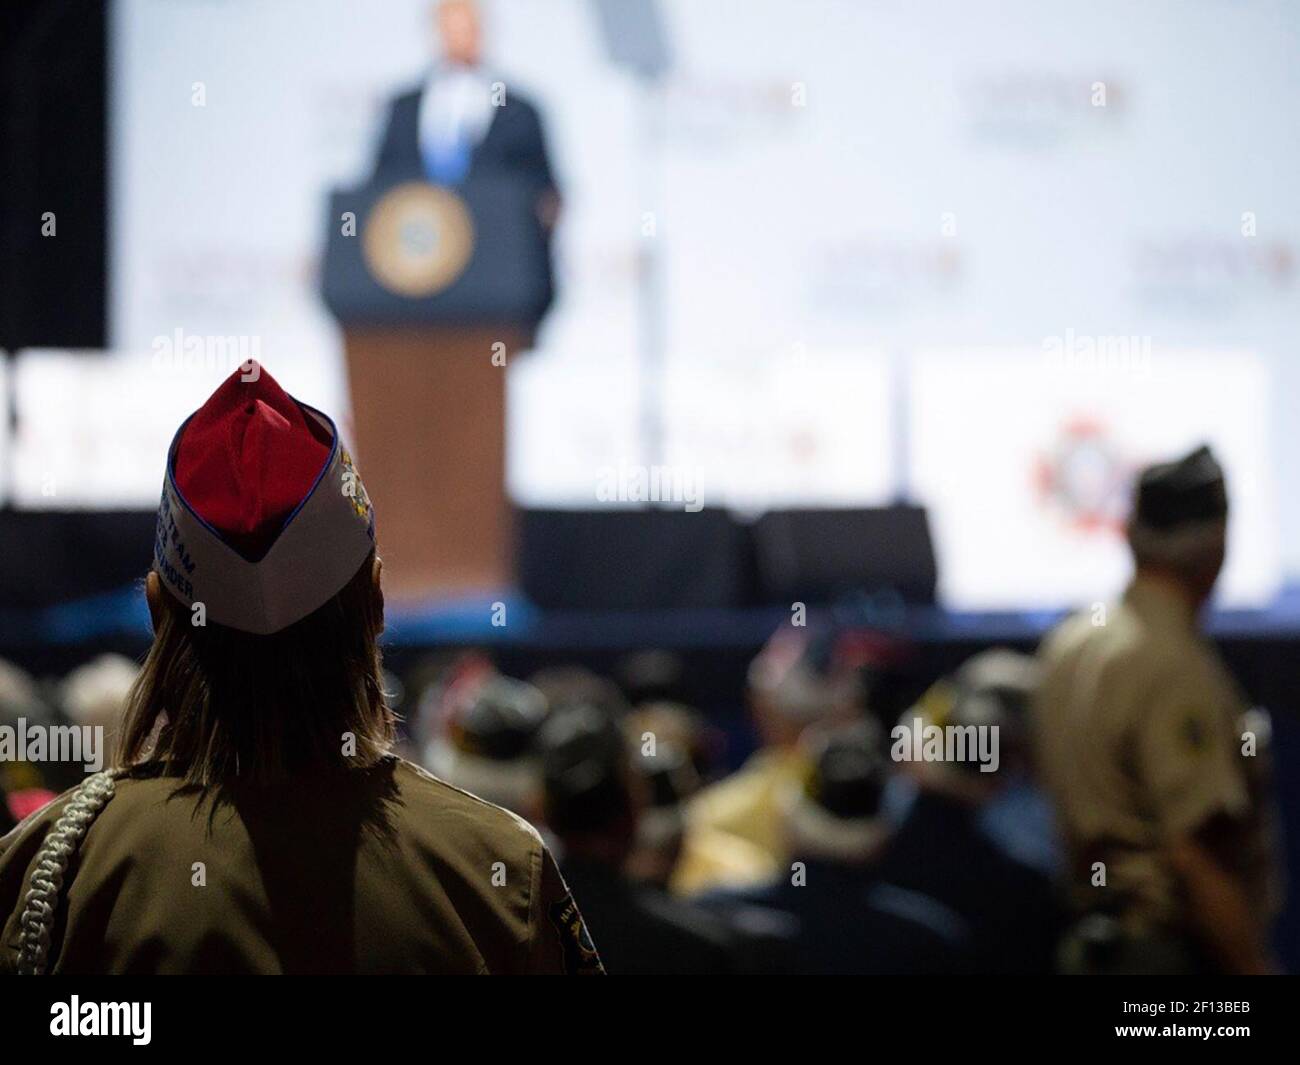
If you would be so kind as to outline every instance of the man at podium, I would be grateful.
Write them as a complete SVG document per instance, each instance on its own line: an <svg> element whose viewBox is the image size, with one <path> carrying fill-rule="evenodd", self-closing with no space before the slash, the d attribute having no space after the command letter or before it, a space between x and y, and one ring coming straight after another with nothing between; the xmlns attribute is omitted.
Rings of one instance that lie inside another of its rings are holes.
<svg viewBox="0 0 1300 1065"><path fill-rule="evenodd" d="M549 240L559 201L537 110L482 65L480 13L472 0L441 0L432 11L442 50L423 85L392 100L373 175L362 187L333 191L322 281L323 299L343 329L352 406L352 439L371 495L384 515L377 532L392 597L399 600L499 591L513 583L513 522L505 488L505 369L508 361L528 348L553 295Z"/></svg>
<svg viewBox="0 0 1300 1065"><path fill-rule="evenodd" d="M482 29L479 11L473 0L442 0L433 9L441 53L422 86L397 96L391 103L374 173L392 182L403 177L422 177L438 185L460 186L473 176L511 175L525 179L537 189L539 218L548 228L553 225L558 208L558 195L545 144L539 112L527 99L488 72L482 61Z"/></svg>

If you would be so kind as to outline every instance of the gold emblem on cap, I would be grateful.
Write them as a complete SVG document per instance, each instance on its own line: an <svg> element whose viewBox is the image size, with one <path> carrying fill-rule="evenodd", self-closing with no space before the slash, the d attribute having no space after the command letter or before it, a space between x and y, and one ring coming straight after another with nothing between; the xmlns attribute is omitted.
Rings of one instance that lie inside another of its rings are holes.
<svg viewBox="0 0 1300 1065"><path fill-rule="evenodd" d="M383 196L371 211L364 225L363 251L368 267L378 283L393 292L410 297L426 297L438 293L456 281L464 271L472 255L474 242L473 224L463 200L450 190L422 182L409 182L395 187Z"/></svg>
<svg viewBox="0 0 1300 1065"><path fill-rule="evenodd" d="M361 481L351 456L346 448L341 448L341 456L342 474L341 478L343 494L350 500L353 511L359 519L369 522L372 511L372 506L368 495Z"/></svg>

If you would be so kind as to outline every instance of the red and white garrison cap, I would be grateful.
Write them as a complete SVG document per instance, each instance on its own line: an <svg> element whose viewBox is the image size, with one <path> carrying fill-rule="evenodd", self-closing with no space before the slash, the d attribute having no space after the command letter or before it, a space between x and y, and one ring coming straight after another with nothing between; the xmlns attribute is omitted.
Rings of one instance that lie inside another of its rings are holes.
<svg viewBox="0 0 1300 1065"><path fill-rule="evenodd" d="M154 568L169 591L187 606L202 602L209 620L246 632L265 635L285 629L325 604L350 581L374 546L374 513L365 489L331 418L288 395L256 362L243 365L181 426L170 445L155 538Z"/></svg>

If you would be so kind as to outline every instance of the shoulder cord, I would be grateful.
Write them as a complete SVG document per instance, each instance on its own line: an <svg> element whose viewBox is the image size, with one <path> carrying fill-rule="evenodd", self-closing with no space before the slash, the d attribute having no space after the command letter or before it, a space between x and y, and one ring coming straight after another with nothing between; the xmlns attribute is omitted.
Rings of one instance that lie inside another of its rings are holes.
<svg viewBox="0 0 1300 1065"><path fill-rule="evenodd" d="M35 866L20 919L20 946L17 969L19 974L42 975L46 971L51 932L68 868L91 824L115 793L115 772L106 770L88 777L75 791L41 845L35 860Z"/></svg>

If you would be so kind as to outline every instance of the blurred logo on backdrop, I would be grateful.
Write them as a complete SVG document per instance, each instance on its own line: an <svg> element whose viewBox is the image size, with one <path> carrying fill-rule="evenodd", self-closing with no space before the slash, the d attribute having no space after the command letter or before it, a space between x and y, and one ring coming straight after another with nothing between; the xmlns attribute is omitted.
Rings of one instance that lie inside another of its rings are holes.
<svg viewBox="0 0 1300 1065"><path fill-rule="evenodd" d="M1132 94L1127 79L1088 72L1014 68L982 72L966 79L958 90L966 111L966 125L975 141L1014 148L1053 149L1086 142L1097 136L1108 137L1120 128Z"/></svg>
<svg viewBox="0 0 1300 1065"><path fill-rule="evenodd" d="M1136 296L1148 305L1177 305L1220 310L1248 297L1292 299L1297 271L1297 251L1290 241L1243 235L1224 236L1218 233L1169 233L1144 236L1134 242L1130 254L1130 278Z"/></svg>
<svg viewBox="0 0 1300 1065"><path fill-rule="evenodd" d="M1136 467L1124 457L1112 433L1100 422L1086 418L1073 418L1065 423L1047 453L1038 455L1035 461L1034 478L1039 501L1063 518L1068 526L1080 532L1120 532L1129 506L1129 492Z"/></svg>
<svg viewBox="0 0 1300 1065"><path fill-rule="evenodd" d="M452 285L463 273L473 255L474 231L469 213L460 197L448 189L421 182L408 182L393 188L376 203L365 223L363 246L365 261L375 280L390 291L412 298L432 296Z"/></svg>
<svg viewBox="0 0 1300 1065"><path fill-rule="evenodd" d="M902 308L928 299L951 298L963 280L964 259L963 248L953 238L915 239L877 234L865 234L821 245L810 259L806 271L810 302L818 309L852 313L867 305L877 310Z"/></svg>

